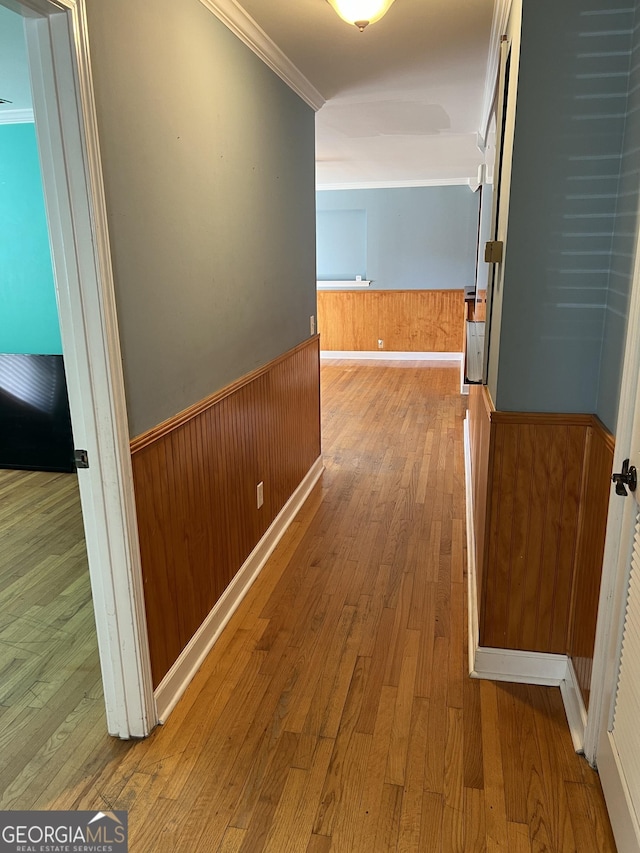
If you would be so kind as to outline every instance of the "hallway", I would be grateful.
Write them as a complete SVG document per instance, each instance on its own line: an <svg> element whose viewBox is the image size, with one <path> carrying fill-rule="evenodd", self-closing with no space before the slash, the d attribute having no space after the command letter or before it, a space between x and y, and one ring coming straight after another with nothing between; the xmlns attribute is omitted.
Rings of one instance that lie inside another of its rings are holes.
<svg viewBox="0 0 640 853"><path fill-rule="evenodd" d="M413 362L368 365L334 361L323 364L323 479L281 542L169 720L146 741L128 744L108 740L96 720L95 743L82 736L83 767L69 750L70 773L61 765L56 782L30 796L28 786L12 808L128 809L132 852L226 851L310 853L376 851L540 851L602 853L615 850L597 776L573 751L558 689L473 681L467 677L464 491L462 428L465 405L457 368L429 368Z"/></svg>

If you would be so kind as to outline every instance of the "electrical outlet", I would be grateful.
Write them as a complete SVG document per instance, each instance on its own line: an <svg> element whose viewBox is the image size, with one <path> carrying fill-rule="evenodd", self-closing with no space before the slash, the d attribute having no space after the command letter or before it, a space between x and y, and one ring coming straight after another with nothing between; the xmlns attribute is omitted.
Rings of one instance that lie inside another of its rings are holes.
<svg viewBox="0 0 640 853"><path fill-rule="evenodd" d="M378 349L383 349L384 347L384 342L382 339L378 339Z"/></svg>
<svg viewBox="0 0 640 853"><path fill-rule="evenodd" d="M260 509L263 505L264 500L263 487L264 485L262 480L257 486L257 508Z"/></svg>
<svg viewBox="0 0 640 853"><path fill-rule="evenodd" d="M310 335L312 336L316 334L316 327L315 316L311 314L310 319Z"/></svg>

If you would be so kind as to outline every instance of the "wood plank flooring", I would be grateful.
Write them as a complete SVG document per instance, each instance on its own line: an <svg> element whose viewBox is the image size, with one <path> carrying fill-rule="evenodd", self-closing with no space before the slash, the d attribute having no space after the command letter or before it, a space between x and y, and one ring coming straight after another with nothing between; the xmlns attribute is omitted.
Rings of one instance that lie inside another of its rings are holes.
<svg viewBox="0 0 640 853"><path fill-rule="evenodd" d="M7 808L128 808L132 852L199 851L301 853L396 851L532 851L606 853L615 849L597 775L573 752L558 690L469 680L466 667L465 539L462 425L465 403L458 393L459 370L417 365L329 363L323 367L324 475L167 723L145 741L127 744L111 740L100 731L101 721L65 733L64 749L27 758L14 779L1 775Z"/></svg>
<svg viewBox="0 0 640 853"><path fill-rule="evenodd" d="M0 809L15 808L24 798L29 802L54 778L67 757L66 750L69 737L96 730L105 732L104 707L84 535L76 475L70 474L0 470Z"/></svg>

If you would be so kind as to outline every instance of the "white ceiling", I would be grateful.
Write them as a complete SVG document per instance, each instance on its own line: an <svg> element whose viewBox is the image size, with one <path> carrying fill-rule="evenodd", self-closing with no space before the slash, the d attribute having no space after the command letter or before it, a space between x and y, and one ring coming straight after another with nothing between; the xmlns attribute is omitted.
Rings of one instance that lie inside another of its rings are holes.
<svg viewBox="0 0 640 853"><path fill-rule="evenodd" d="M327 101L316 116L318 186L423 183L474 179L481 161L476 135L480 127L494 0L397 0L384 18L361 33L341 20L325 0L239 0L242 6Z"/></svg>
<svg viewBox="0 0 640 853"><path fill-rule="evenodd" d="M317 186L381 185L459 182L475 179L481 159L476 135L480 127L494 0L397 0L384 18L361 33L341 20L325 0L240 0L241 5L327 101L316 115ZM30 109L31 99L21 17L0 6L0 96L14 103L0 106L0 118L9 111Z"/></svg>

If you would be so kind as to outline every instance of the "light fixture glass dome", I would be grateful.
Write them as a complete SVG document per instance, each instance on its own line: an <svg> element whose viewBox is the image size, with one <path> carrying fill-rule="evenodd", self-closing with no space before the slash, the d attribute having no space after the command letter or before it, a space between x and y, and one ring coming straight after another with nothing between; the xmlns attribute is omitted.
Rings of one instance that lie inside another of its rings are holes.
<svg viewBox="0 0 640 853"><path fill-rule="evenodd" d="M378 21L388 10L395 0L327 0L339 16L348 23L356 25L362 31L369 24Z"/></svg>

